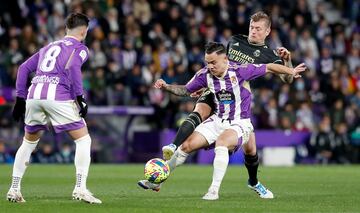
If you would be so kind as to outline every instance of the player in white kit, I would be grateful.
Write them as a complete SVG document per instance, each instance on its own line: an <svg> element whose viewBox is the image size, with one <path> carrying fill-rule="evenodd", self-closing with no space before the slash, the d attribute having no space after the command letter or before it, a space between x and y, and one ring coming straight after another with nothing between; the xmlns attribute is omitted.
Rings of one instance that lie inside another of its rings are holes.
<svg viewBox="0 0 360 213"><path fill-rule="evenodd" d="M208 146L215 143L215 156L213 164L214 168L212 183L208 191L202 198L206 200L217 200L219 197L219 189L227 168L229 159L229 152L235 152L239 147L248 143L249 137L253 130L253 126L250 120L251 110L251 93L249 89L249 81L262 76L269 72L271 73L292 75L295 78L302 77L298 74L306 70L305 64L301 64L294 68L290 68L277 64L242 64L228 60L225 47L221 43L211 42L205 46L205 60L207 65L196 73L192 80L185 85L169 85L161 79L155 82L154 87L168 91L176 95L186 96L203 88L208 88L214 95L214 102L216 107L215 114L211 116L199 125L195 130L176 151L168 162L171 172L178 166L184 163L188 155L192 152ZM137 183L144 189L152 189L156 191L160 189L161 184L153 184L146 180L142 180ZM273 198L272 192L259 183L261 187L259 190L263 190L264 198Z"/></svg>
<svg viewBox="0 0 360 213"><path fill-rule="evenodd" d="M76 146L75 159L74 161L76 169L76 183L72 195L73 199L80 200L90 203L101 204L101 200L97 199L86 187L86 182L91 159L91 140L84 118L87 113L87 105L83 96L83 90L81 70L81 66L88 58L88 49L82 42L85 38L87 34L89 20L87 16L79 13L73 13L68 16L66 20L66 35L63 39L51 43L42 48L19 67L16 83L16 101L13 112L13 118L18 121L25 119L25 134L22 144L17 151L13 168L12 179L12 183L6 197L10 202L25 202L21 192L21 181L29 162L31 154L37 146L43 131L48 129L47 124L49 120L56 133L66 131L75 142ZM28 89L26 85L29 75L35 71L35 75L31 81L31 85Z"/></svg>

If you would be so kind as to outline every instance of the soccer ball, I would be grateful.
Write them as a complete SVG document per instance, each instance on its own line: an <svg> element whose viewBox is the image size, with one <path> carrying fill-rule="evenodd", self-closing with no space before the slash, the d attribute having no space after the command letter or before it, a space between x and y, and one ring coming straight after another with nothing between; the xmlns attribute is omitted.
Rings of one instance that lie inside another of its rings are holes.
<svg viewBox="0 0 360 213"><path fill-rule="evenodd" d="M149 182L158 184L163 182L169 177L170 173L170 169L168 164L163 160L159 158L155 158L150 160L146 163L144 171L145 177Z"/></svg>

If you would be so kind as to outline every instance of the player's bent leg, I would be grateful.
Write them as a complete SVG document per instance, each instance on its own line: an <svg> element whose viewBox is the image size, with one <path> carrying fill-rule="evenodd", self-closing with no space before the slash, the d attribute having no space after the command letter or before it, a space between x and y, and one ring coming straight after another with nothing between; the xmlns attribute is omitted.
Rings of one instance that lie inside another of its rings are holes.
<svg viewBox="0 0 360 213"><path fill-rule="evenodd" d="M19 148L16 154L13 169L12 178L12 182L9 190L6 196L7 200L11 202L25 202L25 201L21 193L21 181L24 174L29 163L31 154L35 149L38 143L41 133L37 132L31 133L25 133L22 144Z"/></svg>
<svg viewBox="0 0 360 213"><path fill-rule="evenodd" d="M74 162L76 169L76 183L72 195L73 199L77 200L81 200L91 204L101 204L102 202L91 193L87 188L86 182L90 165L91 159L91 138L88 133L87 127L83 127L78 129L68 131L68 134L73 138L76 145L75 158Z"/></svg>
<svg viewBox="0 0 360 213"><path fill-rule="evenodd" d="M179 147L194 131L197 126L209 117L212 111L212 108L206 103L197 103L194 110L188 117L181 125L179 128L172 144L167 145L162 148L163 153L163 157L165 160L169 160L174 153L177 147Z"/></svg>
<svg viewBox="0 0 360 213"><path fill-rule="evenodd" d="M248 143L244 144L243 147L244 152L245 156L245 165L247 169L249 177L248 182L248 187L254 191L258 194L260 198L270 199L274 198L274 197L273 193L262 184L258 181L257 174L259 163L259 159L256 151L256 147L255 134L252 132L250 135Z"/></svg>
<svg viewBox="0 0 360 213"><path fill-rule="evenodd" d="M223 132L218 138L216 142L215 155L215 156L213 164L214 169L213 172L213 177L211 185L208 190L208 192L204 195L202 199L209 200L215 200L219 199L219 195L218 195L221 184L226 172L228 166L229 158L229 149L232 149L237 145L238 141L237 132L231 129L228 129Z"/></svg>
<svg viewBox="0 0 360 213"><path fill-rule="evenodd" d="M174 153L177 147L178 147L193 133L195 129L202 121L201 114L195 111L191 113L190 114L186 120L181 124L172 144L167 145L162 148L163 153L163 157L165 160L169 160Z"/></svg>
<svg viewBox="0 0 360 213"><path fill-rule="evenodd" d="M258 180L257 177L257 173L259 164L259 160L258 156L256 152L256 148L255 135L254 133L251 133L249 139L249 140L247 143L243 144L243 148L245 156L245 162L244 162L247 169L249 178L248 180L249 184L253 186L257 184Z"/></svg>
<svg viewBox="0 0 360 213"><path fill-rule="evenodd" d="M169 168L170 166L170 171L173 172L177 166L179 166L183 164L186 160L189 154L192 152L207 146L208 145L207 141L203 135L197 132L194 132L176 151L175 153L168 162Z"/></svg>

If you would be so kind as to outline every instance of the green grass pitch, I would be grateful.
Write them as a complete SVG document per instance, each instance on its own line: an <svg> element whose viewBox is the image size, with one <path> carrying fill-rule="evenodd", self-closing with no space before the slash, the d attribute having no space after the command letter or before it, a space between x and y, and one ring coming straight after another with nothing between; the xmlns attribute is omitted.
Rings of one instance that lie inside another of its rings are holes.
<svg viewBox="0 0 360 213"><path fill-rule="evenodd" d="M276 213L287 212L321 212L325 213L360 212L360 166L307 166L285 167L260 167L259 178L265 185L271 189L275 196L274 200L265 200L258 198L257 194L246 187L247 172L244 166L230 166L224 179L220 193L220 199L216 201L205 201L201 199L211 182L212 172L212 166L186 165L178 168L163 186L160 192L146 191L137 186L137 181L143 177L143 164L121 164L117 165L92 165L90 171L88 182L89 189L104 202L100 205L90 205L82 202L70 200L75 179L74 174L74 165L31 165L28 169L22 184L22 192L27 202L22 204L10 203L4 199L9 186L12 167L8 165L0 165L0 213L29 212L145 212L185 212L189 213L196 212L252 212Z"/></svg>

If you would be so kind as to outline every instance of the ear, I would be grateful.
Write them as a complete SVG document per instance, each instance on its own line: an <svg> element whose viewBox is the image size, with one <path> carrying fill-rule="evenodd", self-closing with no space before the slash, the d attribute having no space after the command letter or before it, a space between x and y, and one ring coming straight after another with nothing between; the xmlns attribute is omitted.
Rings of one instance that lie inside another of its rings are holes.
<svg viewBox="0 0 360 213"><path fill-rule="evenodd" d="M224 58L223 58L225 63L227 64L228 62L228 58L226 54L224 54Z"/></svg>
<svg viewBox="0 0 360 213"><path fill-rule="evenodd" d="M270 34L271 30L271 28L269 26L266 30L266 37Z"/></svg>

